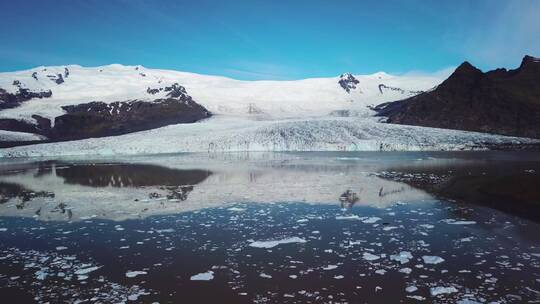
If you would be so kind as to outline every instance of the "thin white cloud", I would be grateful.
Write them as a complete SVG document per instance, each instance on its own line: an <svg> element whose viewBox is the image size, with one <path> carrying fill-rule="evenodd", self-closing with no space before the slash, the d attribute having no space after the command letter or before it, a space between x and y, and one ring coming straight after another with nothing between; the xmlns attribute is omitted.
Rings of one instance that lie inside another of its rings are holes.
<svg viewBox="0 0 540 304"><path fill-rule="evenodd" d="M465 57L471 60L473 64L477 64L490 67L514 67L518 65L522 57L527 54L535 56L540 56L540 1L534 0L530 1L526 0L514 0L505 2L502 8L493 8L485 12L487 23L471 29L471 33L462 46L456 46L462 48Z"/></svg>

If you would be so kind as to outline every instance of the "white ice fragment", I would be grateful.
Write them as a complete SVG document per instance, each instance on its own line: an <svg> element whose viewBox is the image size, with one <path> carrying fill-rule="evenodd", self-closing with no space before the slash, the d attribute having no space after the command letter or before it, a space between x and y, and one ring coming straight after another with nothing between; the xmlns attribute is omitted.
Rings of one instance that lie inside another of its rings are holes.
<svg viewBox="0 0 540 304"><path fill-rule="evenodd" d="M98 270L96 269L102 268L97 266L93 266L91 267L83 268L79 269L73 273L77 274L75 275L85 275L92 272Z"/></svg>
<svg viewBox="0 0 540 304"><path fill-rule="evenodd" d="M227 209L228 211L237 212L242 212L246 210L247 209L236 207L232 207Z"/></svg>
<svg viewBox="0 0 540 304"><path fill-rule="evenodd" d="M359 216L355 215L348 215L346 216L336 216L336 220L361 220L361 218Z"/></svg>
<svg viewBox="0 0 540 304"><path fill-rule="evenodd" d="M372 261L380 259L380 256L372 254L368 252L364 252L363 255L363 259L367 260L368 261Z"/></svg>
<svg viewBox="0 0 540 304"><path fill-rule="evenodd" d="M406 251L401 251L399 254L395 255L390 255L390 259L396 261L400 262L401 264L405 264L409 262L409 260L413 258L412 254L410 252Z"/></svg>
<svg viewBox="0 0 540 304"><path fill-rule="evenodd" d="M338 266L336 265L329 265L324 267L323 266L323 270L333 270L338 268Z"/></svg>
<svg viewBox="0 0 540 304"><path fill-rule="evenodd" d="M271 279L272 277L273 276L263 273L262 272L259 276L262 278Z"/></svg>
<svg viewBox="0 0 540 304"><path fill-rule="evenodd" d="M402 268L398 271L401 273L410 274L412 271L412 269L407 267L403 268Z"/></svg>
<svg viewBox="0 0 540 304"><path fill-rule="evenodd" d="M445 219L441 221L444 222L448 224L455 225L471 225L476 224L476 221L471 221L459 220L459 221L452 219Z"/></svg>
<svg viewBox="0 0 540 304"><path fill-rule="evenodd" d="M445 261L444 259L438 256L422 256L422 258L425 264L437 264L441 263Z"/></svg>
<svg viewBox="0 0 540 304"><path fill-rule="evenodd" d="M415 286L409 286L405 288L406 292L411 293L412 293L418 290L419 289Z"/></svg>
<svg viewBox="0 0 540 304"><path fill-rule="evenodd" d="M298 237L292 237L283 239L279 240L261 241L255 241L249 244L250 247L259 248L272 248L277 246L281 244L300 243L306 243L306 240L303 239Z"/></svg>
<svg viewBox="0 0 540 304"><path fill-rule="evenodd" d="M449 287L434 287L430 288L430 293L432 296L436 296L442 294L448 294L458 292L458 291L455 287L451 286Z"/></svg>
<svg viewBox="0 0 540 304"><path fill-rule="evenodd" d="M209 281L213 279L214 277L214 272L212 271L206 271L208 272L201 273L191 276L190 280L195 281Z"/></svg>
<svg viewBox="0 0 540 304"><path fill-rule="evenodd" d="M368 224L375 223L380 220L382 219L378 217L369 217L364 219L361 221Z"/></svg>
<svg viewBox="0 0 540 304"><path fill-rule="evenodd" d="M129 271L127 272L126 272L125 276L129 278L133 278L139 275L144 275L148 273L145 271Z"/></svg>

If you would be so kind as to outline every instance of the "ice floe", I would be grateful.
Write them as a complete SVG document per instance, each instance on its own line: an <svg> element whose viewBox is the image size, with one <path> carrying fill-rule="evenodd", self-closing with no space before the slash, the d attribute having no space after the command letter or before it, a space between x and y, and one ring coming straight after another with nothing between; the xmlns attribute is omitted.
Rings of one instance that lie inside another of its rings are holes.
<svg viewBox="0 0 540 304"><path fill-rule="evenodd" d="M192 281L209 281L213 279L214 279L214 272L212 271L209 271L201 273L191 276L190 279Z"/></svg>
<svg viewBox="0 0 540 304"><path fill-rule="evenodd" d="M291 238L286 238L279 240L259 241L255 241L249 244L250 247L259 248L272 248L282 244L300 243L304 243L308 242L306 240L299 237L289 237Z"/></svg>

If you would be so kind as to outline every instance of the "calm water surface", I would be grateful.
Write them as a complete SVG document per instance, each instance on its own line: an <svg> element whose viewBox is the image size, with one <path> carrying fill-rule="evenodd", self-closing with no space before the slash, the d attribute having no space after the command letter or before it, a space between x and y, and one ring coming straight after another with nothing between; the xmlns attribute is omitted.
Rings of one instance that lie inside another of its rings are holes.
<svg viewBox="0 0 540 304"><path fill-rule="evenodd" d="M540 154L521 152L476 152L472 153L308 153L144 156L125 158L34 160L11 160L0 163L0 299L12 303L338 303L540 303Z"/></svg>

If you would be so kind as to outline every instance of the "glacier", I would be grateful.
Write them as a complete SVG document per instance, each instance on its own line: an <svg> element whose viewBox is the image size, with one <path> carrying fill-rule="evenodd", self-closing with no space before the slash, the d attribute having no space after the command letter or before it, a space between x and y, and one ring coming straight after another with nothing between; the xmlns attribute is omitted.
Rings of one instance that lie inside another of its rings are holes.
<svg viewBox="0 0 540 304"><path fill-rule="evenodd" d="M162 93L148 94L149 89L174 83L184 86L191 97L213 113L213 117L191 124L179 124L112 137L94 138L66 142L48 143L10 148L0 150L0 157L48 157L74 155L121 155L197 152L217 153L245 151L396 151L470 150L483 149L504 145L540 144L540 140L443 129L387 124L381 118L375 117L371 107L386 102L405 98L433 88L444 79L440 76L391 75L381 72L370 75L356 75L346 74L336 77L283 81L243 81L222 77L115 64L91 68L74 65L51 67L41 67L24 71L0 73L0 87L11 93L19 87L42 91L52 90L51 98L29 100L16 107L0 111L0 118L23 120L37 123L31 115L35 114L52 119L63 114L62 106L79 104L91 101L102 101L107 103L130 100L152 100ZM2 131L1 137L12 140L21 139L42 139L39 135ZM46 76L65 73L66 69L70 72L61 85ZM344 89L339 83L354 78L354 85Z"/></svg>

